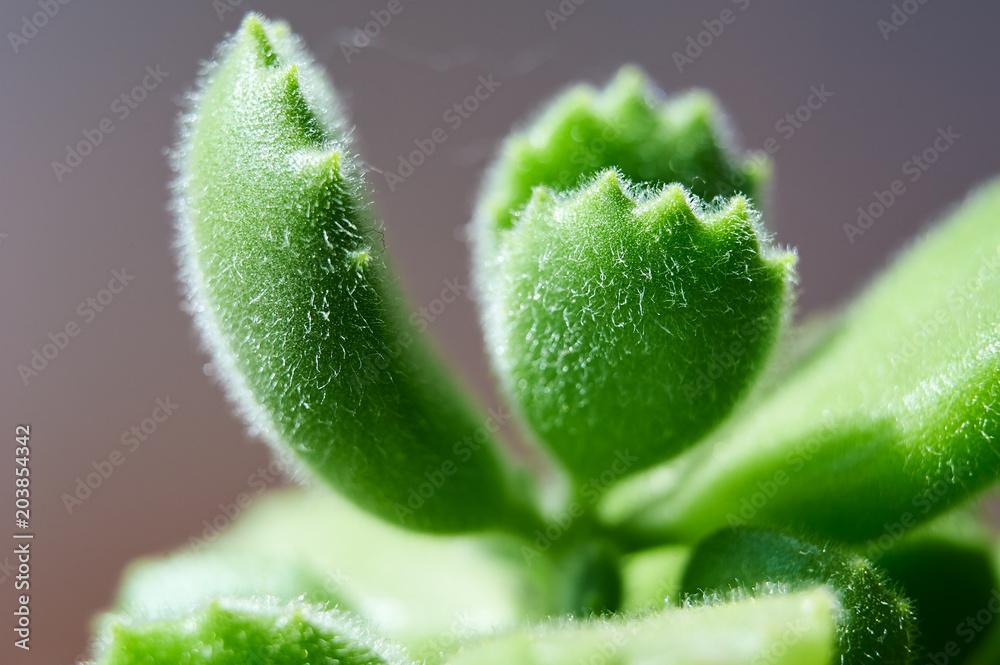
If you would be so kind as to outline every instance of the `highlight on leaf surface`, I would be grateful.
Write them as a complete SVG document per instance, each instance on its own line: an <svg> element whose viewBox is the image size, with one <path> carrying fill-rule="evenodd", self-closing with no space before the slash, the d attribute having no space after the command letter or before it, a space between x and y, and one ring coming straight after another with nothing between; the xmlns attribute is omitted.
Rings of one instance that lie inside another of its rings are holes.
<svg viewBox="0 0 1000 665"><path fill-rule="evenodd" d="M872 543L894 528L908 529L992 486L1000 475L1000 458L997 454L1000 401L1000 180L994 180L974 192L941 223L907 251L848 309L831 338L766 397L729 420L722 430L668 468L610 491L602 508L605 518L646 537L691 540L725 525L753 524L795 528L848 541ZM637 502L617 501L626 494L642 499Z"/></svg>
<svg viewBox="0 0 1000 665"><path fill-rule="evenodd" d="M403 665L411 662L400 649L371 633L369 629L343 612L296 601L286 604L267 599L252 599L216 600L192 613L174 616L144 617L119 616L106 619L96 646L96 665L240 665L248 663L267 663L271 665L303 665L307 663L337 663L341 665Z"/></svg>
<svg viewBox="0 0 1000 665"><path fill-rule="evenodd" d="M221 46L214 61L206 66L183 120L181 142L175 154L175 202L178 217L180 261L191 307L226 388L249 423L277 448L291 447L311 470L368 510L404 527L438 531L519 527L533 523L523 487L514 489L509 465L491 437L498 425L476 414L409 319L386 261L379 233L366 201L368 195L351 151L347 128L335 110L335 93L286 25L249 14L236 34Z"/></svg>
<svg viewBox="0 0 1000 665"><path fill-rule="evenodd" d="M131 563L123 575L115 603L117 611L133 615L156 616L175 614L182 608L194 608L208 600L231 598L268 597L290 601L300 598L313 604L354 610L345 601L341 588L331 583L325 571L312 565L304 554L298 553L283 558L249 548L212 547L206 551L184 550L164 556L143 558ZM228 536L223 536L222 541L230 540Z"/></svg>
<svg viewBox="0 0 1000 665"><path fill-rule="evenodd" d="M539 186L525 208L515 215L513 227L500 233L497 261L483 295L483 315L487 341L502 386L541 440L579 477L630 473L659 462L689 446L726 416L762 368L783 324L795 254L774 248L764 233L759 216L746 199L738 196L714 206L706 205L679 184L654 189L632 184L616 171L608 169L580 189L563 194Z"/></svg>
<svg viewBox="0 0 1000 665"><path fill-rule="evenodd" d="M321 486L305 491L300 489L272 490L255 499L238 521L210 543L199 537L180 552L142 561L128 568L119 589L115 611L121 613L157 613L166 608L189 607L201 600L266 595L289 601L302 596L308 603L335 605L354 614L389 639L404 646L412 658L433 665L458 648L459 642L503 630L562 611L556 572L547 558L540 557L527 564L519 549L520 539L506 534L431 535L402 530L375 517Z"/></svg>
<svg viewBox="0 0 1000 665"><path fill-rule="evenodd" d="M644 665L650 663L669 663L673 665L703 665L709 663L731 665L828 665L834 661L834 616L838 610L836 600L823 588L809 592L762 598L745 597L734 602L669 609L662 612L623 618L554 621L550 625L523 629L467 646L449 661L449 665L577 665L581 663L606 663L618 665Z"/></svg>
<svg viewBox="0 0 1000 665"><path fill-rule="evenodd" d="M846 552L833 545L818 545L786 534L760 529L739 528L721 531L705 539L694 548L682 581L682 592L695 596L724 596L735 591L782 593L822 588L834 595L840 611L834 614L837 626L837 649L835 661L847 665L860 665L877 662L905 664L912 661L916 636L912 605L879 570L859 555Z"/></svg>

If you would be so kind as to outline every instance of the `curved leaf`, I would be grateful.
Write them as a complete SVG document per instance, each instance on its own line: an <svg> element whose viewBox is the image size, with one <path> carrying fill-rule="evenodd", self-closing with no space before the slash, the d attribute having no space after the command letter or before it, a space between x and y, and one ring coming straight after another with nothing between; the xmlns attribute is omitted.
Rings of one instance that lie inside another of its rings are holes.
<svg viewBox="0 0 1000 665"><path fill-rule="evenodd" d="M612 663L616 665L641 665L651 663L669 663L673 665L704 665L709 663L731 665L829 665L832 661L834 637L833 616L837 609L834 599L822 589L809 593L759 599L749 598L737 602L669 610L641 618L558 622L548 626L522 630L466 647L448 662L452 665L575 665L581 663Z"/></svg>
<svg viewBox="0 0 1000 665"><path fill-rule="evenodd" d="M286 25L249 14L236 35L221 46L214 62L206 67L184 120L180 145L175 157L180 259L192 309L228 391L251 425L279 449L289 445L315 472L360 505L401 526L436 531L518 527L533 523L523 488L513 487L507 462L491 436L500 424L476 415L408 318L385 260L379 231L366 204L367 192L350 149L347 128L334 110L334 93Z"/></svg>
<svg viewBox="0 0 1000 665"><path fill-rule="evenodd" d="M821 587L830 591L837 600L841 611L835 615L837 626L837 660L844 665L859 665L875 662L901 665L912 661L916 633L910 601L901 595L883 574L861 556L845 552L832 545L821 546L785 534L757 529L738 528L719 532L707 538L694 548L682 582L682 590L688 594L725 595L738 590L750 591L769 587L781 590L804 591Z"/></svg>

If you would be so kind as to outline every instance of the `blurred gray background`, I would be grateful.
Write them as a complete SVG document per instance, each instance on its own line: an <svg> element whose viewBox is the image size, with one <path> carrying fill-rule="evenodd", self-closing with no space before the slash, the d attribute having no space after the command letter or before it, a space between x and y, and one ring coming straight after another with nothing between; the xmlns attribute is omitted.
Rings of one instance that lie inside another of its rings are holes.
<svg viewBox="0 0 1000 665"><path fill-rule="evenodd" d="M415 305L426 305L439 296L448 279L468 284L468 252L462 236L480 178L494 147L507 131L559 88L579 79L601 82L625 62L639 62L667 92L705 85L728 107L743 146L756 149L773 137L779 147L769 225L781 241L800 249L800 314L838 304L853 293L943 209L1000 167L999 5L983 1L900 2L893 31L890 0L830 2L723 0L676 2L588 0L509 0L493 3L400 0L402 8L369 44L347 58L342 48L389 0L288 2L240 0L161 2L41 0L54 16L44 16L38 0L3 0L0 57L2 157L0 239L0 513L6 516L0 539L13 543L14 425L28 422L32 429L32 651L12 648L13 545L0 547L0 663L71 663L85 650L91 616L111 601L122 567L132 558L182 545L248 486L251 474L268 461L265 448L251 442L204 370L206 360L179 305L166 186L171 176L163 152L172 141L178 101L213 48L250 9L290 20L344 95L364 158L375 168L395 170L399 157L443 123L443 113L474 90L478 77L492 74L501 86L395 192L374 172L375 201L387 229L387 243ZM435 317L430 331L486 403L496 404L472 301L466 296ZM849 241L844 227L898 178L907 189L864 234ZM118 450L125 461L70 513L62 497ZM16 369L74 321L80 330L27 384ZM932 145L940 128L960 136L914 183L903 172L906 162ZM150 416L159 398L180 405L145 441L125 447L121 435ZM68 173L52 167L108 117L114 129ZM726 11L729 23L679 69L674 58ZM776 124L807 101L812 85L833 93L806 122ZM121 269L135 278L99 312L88 304Z"/></svg>

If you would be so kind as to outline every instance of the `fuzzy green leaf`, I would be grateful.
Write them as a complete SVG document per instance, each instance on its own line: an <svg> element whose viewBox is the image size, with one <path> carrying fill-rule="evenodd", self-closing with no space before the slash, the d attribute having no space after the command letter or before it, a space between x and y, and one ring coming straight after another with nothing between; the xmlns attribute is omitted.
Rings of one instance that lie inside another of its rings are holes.
<svg viewBox="0 0 1000 665"><path fill-rule="evenodd" d="M615 171L605 171L581 190L563 194L539 187L511 229L501 232L498 262L484 299L485 332L502 385L535 431L573 472L584 478L610 472L619 475L653 465L691 445L728 413L762 367L781 327L794 255L773 249L763 235L759 217L743 197L735 197L718 209L708 208L678 184L655 190L634 187Z"/></svg>
<svg viewBox="0 0 1000 665"><path fill-rule="evenodd" d="M272 665L316 665L322 663L337 663L341 665L401 665L411 662L401 650L388 644L343 612L298 602L282 604L269 600L240 599L215 601L189 614L154 618L123 616L107 618L96 647L96 665L242 665L257 663Z"/></svg>
<svg viewBox="0 0 1000 665"><path fill-rule="evenodd" d="M118 612L152 612L164 607L184 607L199 599L265 594L289 601L302 595L311 603L336 603L377 628L381 634L405 646L412 656L434 664L468 638L508 628L561 611L553 564L544 556L527 563L520 551L520 540L503 534L439 536L403 531L360 510L338 496L319 487L307 492L299 490L272 491L262 496L222 535L208 534L191 541L197 552L185 551L131 566L123 580L117 601Z"/></svg>
<svg viewBox="0 0 1000 665"><path fill-rule="evenodd" d="M979 604L974 613L967 610L958 622L951 626L953 639L961 650L961 656L954 660L968 665L993 665L1000 661L1000 545L995 532L991 535L992 565L993 575L996 582L988 588L990 599L985 603ZM941 649L935 649L935 653L946 652L950 647L946 642ZM953 605L969 605L956 600ZM982 592L981 586L975 593L978 597Z"/></svg>
<svg viewBox="0 0 1000 665"><path fill-rule="evenodd" d="M917 645L924 658L951 665L960 665L977 652L981 644L1000 637L1000 629L995 619L1000 610L1000 580L997 569L995 545L984 527L968 511L960 510L942 516L908 533L895 531L862 548L862 552L901 587L904 594L912 600L916 616ZM982 621L987 613L990 619Z"/></svg>
<svg viewBox="0 0 1000 665"><path fill-rule="evenodd" d="M832 545L820 546L785 534L757 529L739 528L719 532L701 542L693 551L682 582L682 591L688 594L724 595L740 589L750 591L766 588L795 591L803 591L820 587L828 589L838 601L841 612L837 613L837 661L847 665L860 665L873 662L903 665L911 661L916 634L910 601L900 594L882 573L861 556L845 552Z"/></svg>
<svg viewBox="0 0 1000 665"><path fill-rule="evenodd" d="M678 597L682 578L690 555L691 547L686 545L668 545L632 553L623 558L622 565L623 591L622 609L631 612L661 608Z"/></svg>
<svg viewBox="0 0 1000 665"><path fill-rule="evenodd" d="M506 461L489 435L497 427L471 409L410 320L386 262L378 229L366 204L367 193L351 152L345 125L334 110L334 92L286 26L250 13L235 36L221 46L213 63L206 67L183 122L181 142L176 155L175 197L179 221L179 253L193 312L227 388L251 426L278 448L289 446L317 473L357 503L399 525L433 531L516 527L531 519L521 504L524 491L512 488Z"/></svg>
<svg viewBox="0 0 1000 665"><path fill-rule="evenodd" d="M203 551L186 550L163 557L142 558L130 564L124 574L115 606L124 613L148 616L168 616L182 608L195 607L206 599L269 597L290 601L301 597L313 604L338 606L342 609L354 609L346 604L340 589L325 572L314 566L303 553L291 553L286 557L278 557L244 547L237 550L219 547Z"/></svg>
<svg viewBox="0 0 1000 665"><path fill-rule="evenodd" d="M544 187L557 192L573 191L608 169L616 169L628 180L653 188L678 182L704 201L744 194L759 207L772 166L763 152L737 158L733 153L728 119L713 95L700 89L667 100L638 66L624 66L603 90L586 84L574 86L555 97L527 127L514 132L506 139L480 193L473 222L474 277L481 291L488 294L498 265L501 233L514 227L518 215L529 202L536 187Z"/></svg>
<svg viewBox="0 0 1000 665"><path fill-rule="evenodd" d="M830 337L762 400L729 421L723 430L674 464L611 492L602 508L605 518L650 538L694 539L726 524L758 524L793 527L849 541L872 541L896 528L911 527L991 486L1000 476L1000 457L997 453L1000 403L1000 181L994 181L974 193L941 224L910 249L851 307Z"/></svg>
<svg viewBox="0 0 1000 665"><path fill-rule="evenodd" d="M573 190L607 168L617 168L627 179L652 186L681 183L701 199L710 201L719 196L727 198L739 193L759 202L771 165L761 152L743 158L732 155L729 121L711 93L699 90L666 100L637 66L625 66L602 91L585 84L573 86L553 99L530 125L508 136L483 188L477 211L477 250L492 252L491 242L503 231L515 225L515 213L527 204L535 187L544 186L557 191ZM494 257L480 256L487 262Z"/></svg>
<svg viewBox="0 0 1000 665"><path fill-rule="evenodd" d="M837 610L836 602L824 589L808 593L758 599L754 598L719 605L671 609L641 618L556 622L548 626L522 630L466 647L448 665L577 665L581 663L604 663L616 665L641 665L651 663L669 663L673 665L723 664L728 665L829 665L832 661L834 638L833 616Z"/></svg>
<svg viewBox="0 0 1000 665"><path fill-rule="evenodd" d="M698 91L666 101L637 67L624 67L603 91L583 84L560 94L527 128L509 136L486 180L474 220L475 278L480 295L487 346L504 393L536 433L581 478L608 472L618 453L639 456L627 473L655 464L693 442L726 415L761 368L780 327L794 257L773 251L747 198L736 197L718 210L703 211L700 201L743 194L758 199L770 166L762 156L743 159L731 155L727 120L710 94Z"/></svg>

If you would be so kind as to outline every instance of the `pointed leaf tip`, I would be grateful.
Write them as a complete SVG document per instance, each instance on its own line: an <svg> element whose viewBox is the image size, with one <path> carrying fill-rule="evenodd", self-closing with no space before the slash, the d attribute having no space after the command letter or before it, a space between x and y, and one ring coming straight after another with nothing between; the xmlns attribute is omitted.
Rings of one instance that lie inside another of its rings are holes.
<svg viewBox="0 0 1000 665"><path fill-rule="evenodd" d="M258 64L265 67L275 67L278 63L278 58L271 41L267 34L265 26L268 22L262 15L252 12L246 15L240 27L240 33L245 34L252 40L254 52Z"/></svg>
<svg viewBox="0 0 1000 665"><path fill-rule="evenodd" d="M453 443L480 431L483 419L466 400L404 309L395 279L387 267L360 168L353 163L348 132L334 109L336 97L325 77L294 36L251 13L240 32L220 48L214 66L206 69L184 121L175 183L182 273L192 297L205 305L195 316L229 393L248 422L282 453L292 448L312 471L366 509L406 528L447 532L489 529L518 530L535 521L530 501L513 480L512 462L490 436L469 460L461 459L461 471L417 505L411 498L433 473L457 463Z"/></svg>

